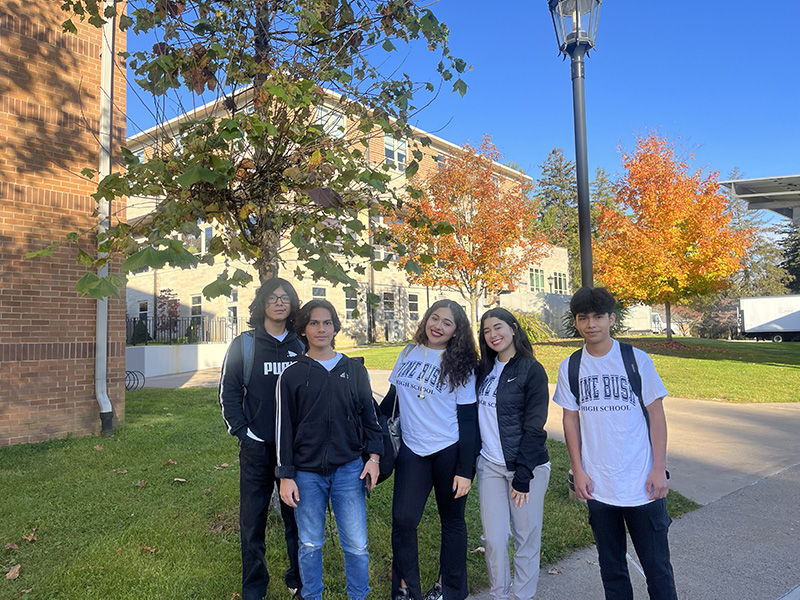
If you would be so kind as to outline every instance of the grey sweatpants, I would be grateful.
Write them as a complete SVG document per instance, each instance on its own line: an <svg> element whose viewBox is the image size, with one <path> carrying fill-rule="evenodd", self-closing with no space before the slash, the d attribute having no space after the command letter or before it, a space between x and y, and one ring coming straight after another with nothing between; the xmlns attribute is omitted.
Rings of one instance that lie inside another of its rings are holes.
<svg viewBox="0 0 800 600"><path fill-rule="evenodd" d="M550 463L536 467L530 486L529 502L517 508L511 500L511 488L514 472L487 460L479 455L477 463L477 477L483 533L482 539L484 547L492 600L508 600L511 594L511 576L508 549L508 542L513 533L515 550L514 563L513 594L519 600L531 600L535 595L540 566L540 552L544 497L549 483Z"/></svg>

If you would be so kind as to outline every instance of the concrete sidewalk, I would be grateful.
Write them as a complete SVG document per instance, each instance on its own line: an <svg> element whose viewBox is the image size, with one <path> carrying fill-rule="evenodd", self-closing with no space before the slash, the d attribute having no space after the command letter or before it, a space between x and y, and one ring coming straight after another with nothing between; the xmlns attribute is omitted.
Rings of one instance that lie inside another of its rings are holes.
<svg viewBox="0 0 800 600"><path fill-rule="evenodd" d="M685 600L800 600L800 408L800 404L731 404L668 397L665 403L669 431L668 464L671 474L670 486L704 506L674 522L669 532L679 598ZM596 551L592 546L542 570L536 600L562 600L568 598L599 599L603 596ZM194 373L155 377L148 380L146 387L216 386L220 370L214 369ZM560 409L552 403L546 431L550 437L563 441ZM388 371L370 370L373 389L382 394L388 389ZM644 579L632 565L631 574L637 599L648 597ZM488 600L488 594L484 592L471 595L474 600Z"/></svg>

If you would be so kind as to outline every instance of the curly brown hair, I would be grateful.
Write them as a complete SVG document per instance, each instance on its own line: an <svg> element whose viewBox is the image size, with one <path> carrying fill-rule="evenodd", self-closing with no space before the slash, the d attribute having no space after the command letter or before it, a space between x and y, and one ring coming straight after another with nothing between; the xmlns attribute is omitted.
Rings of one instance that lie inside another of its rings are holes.
<svg viewBox="0 0 800 600"><path fill-rule="evenodd" d="M420 322L414 337L415 344L424 345L429 342L425 327L428 319L439 308L446 307L452 312L456 326L453 336L449 341L442 356L440 381L449 385L450 392L454 391L456 387L466 385L475 372L478 362L478 356L471 326L468 318L463 308L453 300L445 299L436 302L430 306Z"/></svg>

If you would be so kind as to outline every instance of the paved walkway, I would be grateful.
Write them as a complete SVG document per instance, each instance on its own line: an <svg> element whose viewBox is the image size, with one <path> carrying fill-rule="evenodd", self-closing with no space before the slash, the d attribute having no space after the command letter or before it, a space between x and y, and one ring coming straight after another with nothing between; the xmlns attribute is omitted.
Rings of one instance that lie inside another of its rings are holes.
<svg viewBox="0 0 800 600"><path fill-rule="evenodd" d="M674 522L669 532L679 597L684 600L800 600L800 403L782 404L729 404L669 397L665 403L669 430L668 463L672 476L670 486L704 506ZM542 569L536 600L599 599L603 597L596 551L593 546L577 552L557 564ZM220 371L214 369L194 373L149 378L147 387L216 386ZM552 404L546 431L552 438L563 440L559 408ZM370 370L373 388L382 394L388 387L388 371ZM637 598L647 598L645 580L632 565L631 572ZM473 600L489 600L486 592L472 595Z"/></svg>

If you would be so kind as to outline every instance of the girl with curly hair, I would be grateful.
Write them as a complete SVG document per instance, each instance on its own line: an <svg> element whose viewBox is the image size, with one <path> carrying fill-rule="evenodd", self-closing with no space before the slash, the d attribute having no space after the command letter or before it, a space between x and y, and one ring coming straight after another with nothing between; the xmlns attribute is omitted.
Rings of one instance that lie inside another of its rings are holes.
<svg viewBox="0 0 800 600"><path fill-rule="evenodd" d="M385 402L393 404L395 392L399 404L402 428L402 443L396 459L392 513L392 543L393 555L392 594L395 599L423 600L420 579L417 528L430 492L434 490L442 528L439 579L424 596L425 600L463 600L468 596L466 565L467 535L465 516L466 497L472 483L478 444L475 378L477 355L472 329L463 308L451 300L439 300L428 309L418 327L413 343L403 350L389 378L393 386Z"/></svg>

